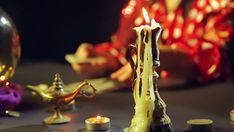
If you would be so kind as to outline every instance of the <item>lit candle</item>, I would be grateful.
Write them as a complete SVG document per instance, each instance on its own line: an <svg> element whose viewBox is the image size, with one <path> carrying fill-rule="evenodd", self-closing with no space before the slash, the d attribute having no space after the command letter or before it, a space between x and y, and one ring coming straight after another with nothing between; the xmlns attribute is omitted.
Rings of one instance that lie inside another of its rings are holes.
<svg viewBox="0 0 234 132"><path fill-rule="evenodd" d="M230 113L230 117L231 121L233 121L234 123L234 110L231 110Z"/></svg>
<svg viewBox="0 0 234 132"><path fill-rule="evenodd" d="M171 121L170 120L166 113L166 105L159 95L157 88L157 80L159 76L156 71L160 64L158 43L157 41L161 33L162 28L159 23L157 23L154 19L150 19L145 9L142 9L146 24L134 28L137 34L136 45L130 45L129 50L128 48L127 54L130 63L134 72L133 91L133 95L135 103L135 113L132 119L131 124L129 128L124 129L124 132L145 132L161 130L170 132L168 127ZM136 54L136 62L135 64L131 56L133 50Z"/></svg>
<svg viewBox="0 0 234 132"><path fill-rule="evenodd" d="M136 115L132 122L135 122L142 125L138 125L136 129L139 129L139 131L147 131L148 127L153 119L152 115L155 107L155 95L155 91L154 87L156 82L154 77L153 74L157 75L155 68L159 66L159 50L156 41L157 41L161 31L161 28L159 24L153 19L152 18L151 22L147 12L144 8L142 10L144 18L145 18L146 24L133 28L136 30L137 36L136 47L138 51L137 52L137 64L136 75L137 73L136 83L140 86L135 86L134 90L135 106ZM141 78L142 82L140 83ZM131 125L135 125L137 124L133 124ZM132 130L135 131L135 129ZM149 114L150 116L147 115Z"/></svg>
<svg viewBox="0 0 234 132"><path fill-rule="evenodd" d="M102 117L98 115L99 116L93 117L91 117L85 120L85 128L90 131L104 131L109 129L110 127L110 119L107 117Z"/></svg>

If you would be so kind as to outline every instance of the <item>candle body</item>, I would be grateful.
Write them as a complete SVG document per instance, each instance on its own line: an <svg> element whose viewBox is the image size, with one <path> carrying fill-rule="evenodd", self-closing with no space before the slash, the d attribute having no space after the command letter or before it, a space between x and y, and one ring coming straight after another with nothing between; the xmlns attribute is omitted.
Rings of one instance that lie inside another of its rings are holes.
<svg viewBox="0 0 234 132"><path fill-rule="evenodd" d="M142 25L142 26L135 28L137 34L137 38L136 42L135 51L137 55L136 64L131 64L133 69L135 70L134 80L133 85L133 95L135 103L135 114L131 122L131 126L124 131L133 132L145 132L154 131L158 126L162 126L170 124L170 120L165 111L166 104L164 102L161 98L157 90L157 81L158 75L155 69L160 65L159 58L159 51L157 45L157 40L159 35L161 31L161 27L155 27L153 28L147 25ZM128 57L131 55L128 53ZM132 63L134 61L129 61Z"/></svg>

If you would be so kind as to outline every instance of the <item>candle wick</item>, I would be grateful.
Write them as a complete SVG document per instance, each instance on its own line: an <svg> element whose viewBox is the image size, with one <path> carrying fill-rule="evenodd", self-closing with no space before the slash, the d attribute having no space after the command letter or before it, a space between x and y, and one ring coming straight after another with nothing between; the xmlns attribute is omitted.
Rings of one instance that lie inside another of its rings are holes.
<svg viewBox="0 0 234 132"><path fill-rule="evenodd" d="M98 114L97 119L101 119L101 115L100 117Z"/></svg>

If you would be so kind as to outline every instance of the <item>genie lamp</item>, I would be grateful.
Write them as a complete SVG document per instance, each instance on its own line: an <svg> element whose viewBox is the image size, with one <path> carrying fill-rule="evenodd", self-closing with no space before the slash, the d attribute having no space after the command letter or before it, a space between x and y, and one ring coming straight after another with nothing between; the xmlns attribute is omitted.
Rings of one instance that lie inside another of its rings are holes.
<svg viewBox="0 0 234 132"><path fill-rule="evenodd" d="M44 123L47 124L60 124L70 122L71 119L68 117L61 114L60 107L68 104L72 101L79 95L83 96L87 98L91 98L95 96L95 92L96 90L91 84L86 81L85 81L73 90L68 89L64 89L64 85L62 79L61 79L59 74L57 73L55 76L54 81L51 86L47 88L43 87L42 88L34 86L28 85L28 89L36 93L45 101L53 105L54 107L54 111L55 111L53 115L44 119ZM91 88L91 92L87 93L86 90L88 90L88 88Z"/></svg>

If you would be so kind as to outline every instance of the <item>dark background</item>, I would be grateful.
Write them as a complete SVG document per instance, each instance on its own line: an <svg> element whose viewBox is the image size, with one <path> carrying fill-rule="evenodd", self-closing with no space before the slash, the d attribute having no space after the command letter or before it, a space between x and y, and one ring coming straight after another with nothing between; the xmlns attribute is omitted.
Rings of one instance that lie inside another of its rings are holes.
<svg viewBox="0 0 234 132"><path fill-rule="evenodd" d="M22 55L21 59L48 60L58 61L61 62L65 62L64 57L65 53L74 53L78 45L82 42L90 42L94 44L109 40L110 36L116 29L118 25L118 21L120 14L121 9L127 0L0 0L0 8L6 11L13 20L18 29L21 39Z"/></svg>

